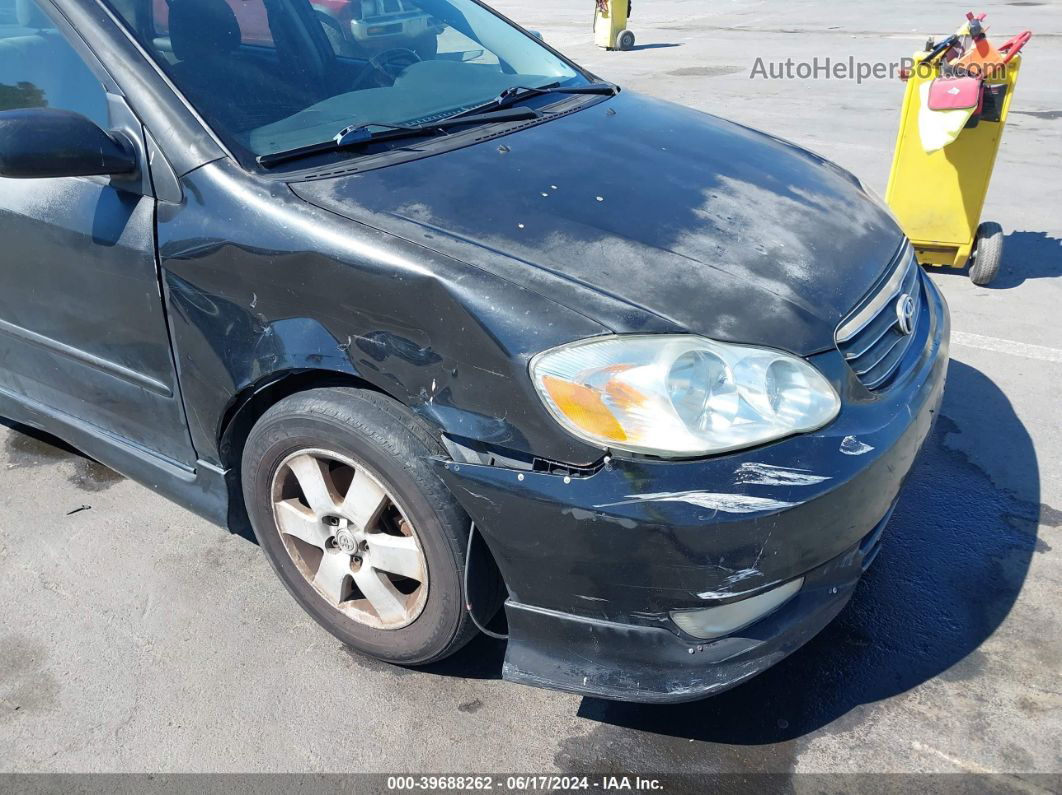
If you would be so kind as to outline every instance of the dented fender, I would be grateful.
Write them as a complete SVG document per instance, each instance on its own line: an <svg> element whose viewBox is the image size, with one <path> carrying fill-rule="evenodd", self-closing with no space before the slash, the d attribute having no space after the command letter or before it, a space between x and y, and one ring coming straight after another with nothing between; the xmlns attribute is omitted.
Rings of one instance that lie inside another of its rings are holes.
<svg viewBox="0 0 1062 795"><path fill-rule="evenodd" d="M439 431L484 440L513 450L584 465L600 457L600 452L562 432L541 404L527 376L527 363L535 353L571 340L609 332L602 324L525 288L451 258L306 203L280 181L256 180L223 160L202 167L181 179L187 202L179 206L160 206L158 225L160 257L176 357L193 442L200 458L219 464L219 424L242 394L287 372L313 370L353 375L404 403Z"/></svg>

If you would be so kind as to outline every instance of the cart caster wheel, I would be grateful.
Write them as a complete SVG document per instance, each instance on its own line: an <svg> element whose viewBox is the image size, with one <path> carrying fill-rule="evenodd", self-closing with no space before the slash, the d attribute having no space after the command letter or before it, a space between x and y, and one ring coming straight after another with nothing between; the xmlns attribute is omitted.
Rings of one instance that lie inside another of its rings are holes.
<svg viewBox="0 0 1062 795"><path fill-rule="evenodd" d="M616 49L622 51L628 51L633 49L636 40L633 32L625 29L618 34L616 41Z"/></svg>
<svg viewBox="0 0 1062 795"><path fill-rule="evenodd" d="M1003 251L1003 229L997 222L986 222L978 226L975 249L969 275L973 283L980 286L985 286L992 282L999 273Z"/></svg>

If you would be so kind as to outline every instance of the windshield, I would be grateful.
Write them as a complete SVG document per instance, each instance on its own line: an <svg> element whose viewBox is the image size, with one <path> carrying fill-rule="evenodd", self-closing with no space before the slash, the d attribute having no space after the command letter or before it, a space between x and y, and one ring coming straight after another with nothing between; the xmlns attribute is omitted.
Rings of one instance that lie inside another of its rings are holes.
<svg viewBox="0 0 1062 795"><path fill-rule="evenodd" d="M108 0L116 12L189 101L241 160L330 140L344 127L372 122L411 124L432 121L482 105L512 86L579 85L588 82L566 62L473 0Z"/></svg>

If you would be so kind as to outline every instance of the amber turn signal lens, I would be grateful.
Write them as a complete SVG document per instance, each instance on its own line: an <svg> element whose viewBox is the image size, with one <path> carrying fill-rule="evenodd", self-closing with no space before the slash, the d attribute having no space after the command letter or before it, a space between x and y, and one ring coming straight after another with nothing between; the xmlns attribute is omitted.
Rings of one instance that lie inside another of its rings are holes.
<svg viewBox="0 0 1062 795"><path fill-rule="evenodd" d="M627 436L620 424L602 401L599 393L587 387L547 375L541 380L557 409L573 423L588 433L608 439L619 441L627 440Z"/></svg>

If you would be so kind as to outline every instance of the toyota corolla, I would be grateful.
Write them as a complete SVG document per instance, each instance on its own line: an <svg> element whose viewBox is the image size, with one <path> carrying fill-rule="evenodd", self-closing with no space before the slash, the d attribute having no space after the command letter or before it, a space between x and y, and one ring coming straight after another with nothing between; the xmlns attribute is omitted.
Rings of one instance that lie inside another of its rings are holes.
<svg viewBox="0 0 1062 795"><path fill-rule="evenodd" d="M887 519L940 403L947 365L948 311L887 209L846 171L788 142L603 81L476 0L403 0L403 9L432 20L430 47L397 31L387 50L332 36L310 0L168 0L163 13L153 0L15 0L16 15L0 27L0 414L63 438L109 466L224 526L252 531L292 597L329 632L365 654L404 666L430 663L458 651L481 627L508 638L503 674L508 680L619 699L681 702L717 692L755 675L807 641L841 610L881 543Z"/></svg>

